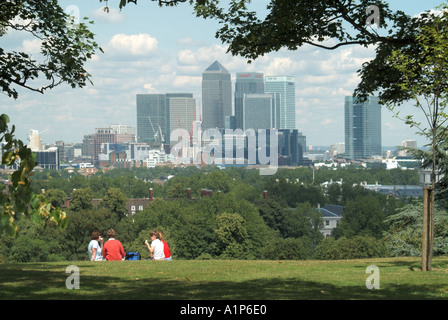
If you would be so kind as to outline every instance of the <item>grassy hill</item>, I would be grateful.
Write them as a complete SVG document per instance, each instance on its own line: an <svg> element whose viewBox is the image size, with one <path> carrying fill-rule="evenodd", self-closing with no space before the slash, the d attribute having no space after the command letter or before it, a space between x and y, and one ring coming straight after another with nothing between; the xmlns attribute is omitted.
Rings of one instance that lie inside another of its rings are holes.
<svg viewBox="0 0 448 320"><path fill-rule="evenodd" d="M273 261L197 260L100 262L64 262L44 263L0 264L0 300L74 300L78 299L165 300L324 300L330 299L357 300L384 299L388 300L407 299L422 299L427 300L448 299L448 257L435 257L433 261L433 270L429 272L421 272L421 258L396 258L324 261L313 260L299 261ZM66 269L70 264L79 267L79 289L66 289L66 279L73 274L66 273ZM379 289L367 289L366 280L370 274L366 273L366 267L376 265L379 271Z"/></svg>

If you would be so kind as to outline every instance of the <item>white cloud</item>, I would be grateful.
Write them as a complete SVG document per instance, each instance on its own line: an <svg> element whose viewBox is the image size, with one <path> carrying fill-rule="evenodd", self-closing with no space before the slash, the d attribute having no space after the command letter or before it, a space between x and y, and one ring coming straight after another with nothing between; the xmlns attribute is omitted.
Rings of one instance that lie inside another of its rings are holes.
<svg viewBox="0 0 448 320"><path fill-rule="evenodd" d="M178 52L177 56L177 60L180 65L187 65L196 64L198 63L197 58L195 54L192 50L182 50Z"/></svg>
<svg viewBox="0 0 448 320"><path fill-rule="evenodd" d="M25 39L22 43L22 48L20 49L29 54L35 54L40 53L40 49L42 44L42 42L40 39L36 39L30 40Z"/></svg>
<svg viewBox="0 0 448 320"><path fill-rule="evenodd" d="M270 64L266 67L265 74L268 75L291 75L292 69L296 69L296 63L289 57L281 57L277 58L274 58Z"/></svg>
<svg viewBox="0 0 448 320"><path fill-rule="evenodd" d="M197 47L200 46L204 46L205 42L201 40L195 39L194 39L191 37L186 37L177 40L177 44L183 46L193 46Z"/></svg>
<svg viewBox="0 0 448 320"><path fill-rule="evenodd" d="M151 94L155 94L159 93L153 86L153 84L147 83L149 84L144 84L145 91L146 90L148 90L144 93Z"/></svg>
<svg viewBox="0 0 448 320"><path fill-rule="evenodd" d="M117 9L113 8L109 8L109 12L105 12L104 7L101 7L94 10L93 9L91 14L94 19L102 22L113 23L119 23L124 21L127 17L125 14Z"/></svg>
<svg viewBox="0 0 448 320"><path fill-rule="evenodd" d="M194 86L196 87L200 87L202 82L202 77L200 76L176 76L173 82L173 86L177 88L186 88Z"/></svg>
<svg viewBox="0 0 448 320"><path fill-rule="evenodd" d="M111 54L128 54L141 56L146 55L152 53L158 49L158 40L150 35L143 33L141 34L130 35L122 34L117 34L112 37L107 46L105 51L112 51Z"/></svg>

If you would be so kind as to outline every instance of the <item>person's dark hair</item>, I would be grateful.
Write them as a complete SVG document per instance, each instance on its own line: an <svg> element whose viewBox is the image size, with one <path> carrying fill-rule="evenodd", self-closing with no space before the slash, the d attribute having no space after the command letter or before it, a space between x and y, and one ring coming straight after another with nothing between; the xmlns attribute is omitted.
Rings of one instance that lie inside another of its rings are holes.
<svg viewBox="0 0 448 320"><path fill-rule="evenodd" d="M100 231L96 230L92 232L91 235L91 240L98 240L100 235L101 235Z"/></svg>
<svg viewBox="0 0 448 320"><path fill-rule="evenodd" d="M157 239L160 239L160 235L159 232L154 231L150 233L150 237L155 236L156 236Z"/></svg>
<svg viewBox="0 0 448 320"><path fill-rule="evenodd" d="M113 229L109 229L107 233L108 238L115 238L115 231Z"/></svg>

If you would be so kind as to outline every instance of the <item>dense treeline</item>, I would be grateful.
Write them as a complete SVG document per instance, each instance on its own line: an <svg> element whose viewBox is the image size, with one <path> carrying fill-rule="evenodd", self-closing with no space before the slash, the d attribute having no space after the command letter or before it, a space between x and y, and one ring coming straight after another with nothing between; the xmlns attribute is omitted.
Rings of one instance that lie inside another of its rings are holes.
<svg viewBox="0 0 448 320"><path fill-rule="evenodd" d="M143 259L148 258L149 254L144 244L152 230L161 230L170 246L175 259L336 259L401 255L419 255L421 243L421 199L398 199L367 190L359 186L360 182L387 184L418 184L418 173L410 170L360 169L352 168L333 170L326 169L314 170L308 168L280 169L275 176L260 176L258 170L239 168L225 169L187 167L189 168L118 169L88 177L62 171L44 171L36 173L33 185L35 192L45 191L45 195L51 199L54 205L64 205L66 198L70 196L71 206L66 209L69 220L68 228L63 231L50 225L45 228L38 226L26 219L18 219L20 234L15 238L0 238L0 261L13 262L72 260L86 260L88 244L92 230L100 230L104 236L109 228L114 228L126 251L139 251ZM344 215L333 236L324 239L319 230L323 226L323 221L316 208L327 204L338 204L344 206ZM440 207L436 212L435 254L448 254L448 220L446 210ZM147 209L129 217L126 213L126 204L129 198L149 197L149 188L153 188L155 198ZM343 182L324 189L320 184L331 180ZM200 196L203 189L213 190L213 196ZM93 206L91 199L102 199L99 205ZM187 199L187 188L191 190L192 200ZM267 198L262 197L264 189L269 193Z"/></svg>

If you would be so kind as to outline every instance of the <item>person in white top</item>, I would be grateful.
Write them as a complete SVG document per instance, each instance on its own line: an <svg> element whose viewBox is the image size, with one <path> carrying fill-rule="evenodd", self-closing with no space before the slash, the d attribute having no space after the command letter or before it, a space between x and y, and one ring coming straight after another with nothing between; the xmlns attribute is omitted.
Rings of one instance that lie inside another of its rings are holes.
<svg viewBox="0 0 448 320"><path fill-rule="evenodd" d="M88 246L88 250L89 256L90 261L102 261L104 260L102 254L103 243L103 239L101 236L99 231L96 230L92 232L91 236L91 240Z"/></svg>
<svg viewBox="0 0 448 320"><path fill-rule="evenodd" d="M147 247L151 255L151 259L154 260L164 260L165 257L164 252L164 246L163 242L159 239L159 235L155 232L151 232L150 235L151 241L152 241L150 246L147 239L146 241L145 239L145 244Z"/></svg>

